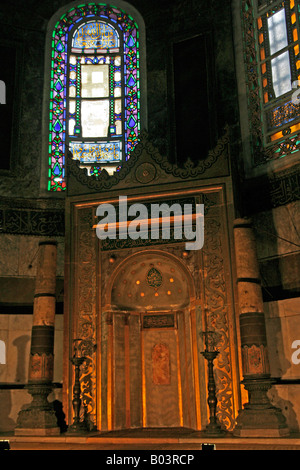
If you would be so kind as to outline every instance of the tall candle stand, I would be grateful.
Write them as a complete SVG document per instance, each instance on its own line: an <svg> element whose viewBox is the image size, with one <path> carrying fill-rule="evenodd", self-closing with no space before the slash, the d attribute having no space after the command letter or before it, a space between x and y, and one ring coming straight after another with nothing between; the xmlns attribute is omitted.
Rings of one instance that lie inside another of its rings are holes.
<svg viewBox="0 0 300 470"><path fill-rule="evenodd" d="M86 359L86 357L80 354L80 349L78 345L81 340L76 339L74 342L74 355L70 360L73 365L75 369L74 372L75 378L73 390L73 398L72 403L74 412L73 423L69 427L67 432L73 434L81 434L88 431L84 423L80 421L81 397L80 374L80 368L83 363Z"/></svg>
<svg viewBox="0 0 300 470"><path fill-rule="evenodd" d="M206 346L204 351L201 353L207 361L208 367L208 399L207 401L210 415L209 422L204 432L209 435L218 436L224 433L216 415L217 404L216 389L215 381L214 376L214 367L213 362L219 353L215 346L213 339L214 331L209 331L204 333Z"/></svg>

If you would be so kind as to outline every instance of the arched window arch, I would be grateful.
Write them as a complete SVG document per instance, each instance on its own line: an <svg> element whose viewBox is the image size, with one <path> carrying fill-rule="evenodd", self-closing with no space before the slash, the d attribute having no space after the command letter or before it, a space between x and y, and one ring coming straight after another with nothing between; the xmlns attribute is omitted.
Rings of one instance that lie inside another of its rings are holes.
<svg viewBox="0 0 300 470"><path fill-rule="evenodd" d="M100 3L89 3L85 5L74 6L60 16L52 32L51 53L51 72L49 113L48 166L48 191L62 191L66 188L65 171L65 156L70 149L74 158L79 160L81 166L87 168L88 174L97 176L103 168L112 173L117 170L123 161L127 160L138 141L141 125L140 46L140 36L138 24L131 15L120 8Z"/></svg>
<svg viewBox="0 0 300 470"><path fill-rule="evenodd" d="M254 167L267 161L290 155L300 150L300 112L299 97L300 75L299 24L300 4L299 0L242 0L243 37L244 41L244 55L246 67L246 74L251 141L254 161Z"/></svg>

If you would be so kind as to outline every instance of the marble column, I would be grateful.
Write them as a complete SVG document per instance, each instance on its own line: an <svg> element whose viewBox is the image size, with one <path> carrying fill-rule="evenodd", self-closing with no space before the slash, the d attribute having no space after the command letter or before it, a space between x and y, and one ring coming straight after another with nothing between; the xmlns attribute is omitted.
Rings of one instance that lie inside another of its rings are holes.
<svg viewBox="0 0 300 470"><path fill-rule="evenodd" d="M36 277L33 311L33 319L27 390L33 397L33 401L19 412L15 434L20 435L26 435L30 434L41 435L48 435L59 434L59 429L57 425L57 421L53 407L49 402L47 398L52 389L54 354L54 334L55 312L56 296L55 298L56 286L56 269L57 245L55 241L39 242L38 259Z"/></svg>
<svg viewBox="0 0 300 470"><path fill-rule="evenodd" d="M243 437L276 437L285 436L289 433L285 418L280 410L271 404L267 394L273 383L270 374L262 291L256 248L256 241L250 219L236 219L234 225L234 237L236 261L239 316L243 373L243 383L248 393L249 401L240 412L237 418L234 434Z"/></svg>

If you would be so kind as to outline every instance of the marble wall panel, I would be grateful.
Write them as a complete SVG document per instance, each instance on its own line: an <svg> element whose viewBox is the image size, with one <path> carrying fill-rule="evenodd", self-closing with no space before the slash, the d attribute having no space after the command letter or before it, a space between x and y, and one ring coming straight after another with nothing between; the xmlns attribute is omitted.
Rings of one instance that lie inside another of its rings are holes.
<svg viewBox="0 0 300 470"><path fill-rule="evenodd" d="M0 329L0 339L5 341L6 349L6 364L0 364L0 382L18 384L22 384L27 383L28 377L28 370L31 340L31 335L33 315L9 314L11 315L0 315L2 326ZM55 321L54 354L54 382L62 382L62 361L63 339L63 315L57 315Z"/></svg>
<svg viewBox="0 0 300 470"><path fill-rule="evenodd" d="M0 234L0 254L1 252L0 261L0 276L13 276L18 275L18 268L19 246L19 238L12 235L6 234Z"/></svg>
<svg viewBox="0 0 300 470"><path fill-rule="evenodd" d="M6 330L8 329L9 321L9 315L5 314L1 314L0 317L0 330ZM0 339L2 339L1 337Z"/></svg>
<svg viewBox="0 0 300 470"><path fill-rule="evenodd" d="M276 385L271 388L268 394L270 398L273 405L278 407L282 410L283 414L286 418L289 429L291 433L298 433L300 429L300 403L299 399L300 389L300 384L286 384L282 385Z"/></svg>
<svg viewBox="0 0 300 470"><path fill-rule="evenodd" d="M125 396L126 398L125 385L125 347L124 314L113 314L113 323L114 345L113 357L114 361L114 391L113 395L114 417L114 429L121 429L126 427L126 403Z"/></svg>
<svg viewBox="0 0 300 470"><path fill-rule="evenodd" d="M178 331L178 339L180 364L182 391L182 401L183 423L184 427L192 428L196 428L196 420L195 397L194 382L193 365L191 345L191 336L189 316L189 312L177 313Z"/></svg>
<svg viewBox="0 0 300 470"><path fill-rule="evenodd" d="M107 312L102 312L101 319L101 340L98 342L97 347L98 359L101 363L101 377L99 381L98 379L97 386L99 391L97 394L98 398L98 402L97 404L98 410L101 410L98 425L101 430L107 430L107 349L108 335Z"/></svg>
<svg viewBox="0 0 300 470"><path fill-rule="evenodd" d="M37 257L39 242L49 238L43 237L28 236L18 235L0 234L0 276L14 276L35 277L36 273ZM63 237L56 237L57 244L57 277L64 277L64 241Z"/></svg>
<svg viewBox="0 0 300 470"><path fill-rule="evenodd" d="M130 352L129 350L130 358L130 413L131 427L142 427L142 379L141 360L140 319L140 315L131 315L129 321L129 329L130 333L129 344Z"/></svg>
<svg viewBox="0 0 300 470"><path fill-rule="evenodd" d="M257 245L257 254L259 260L294 252L299 250L299 230L297 229L300 223L299 219L300 207L300 201L295 201L295 202L282 206L277 207L269 211L259 212L252 216Z"/></svg>
<svg viewBox="0 0 300 470"><path fill-rule="evenodd" d="M270 365L272 375L284 379L300 379L300 364L295 364L292 356L296 349L292 347L294 341L300 341L300 298L288 299L275 302L269 302L264 304L266 320L266 326Z"/></svg>

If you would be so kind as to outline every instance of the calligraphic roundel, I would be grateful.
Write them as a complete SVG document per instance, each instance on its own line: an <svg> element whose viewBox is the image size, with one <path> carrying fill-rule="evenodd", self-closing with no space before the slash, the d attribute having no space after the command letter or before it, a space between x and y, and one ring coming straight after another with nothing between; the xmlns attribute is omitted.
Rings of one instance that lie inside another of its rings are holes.
<svg viewBox="0 0 300 470"><path fill-rule="evenodd" d="M109 24L101 21L93 22L95 21L83 24L74 34L72 47L80 50L85 49L95 48L100 49L104 49L119 48L119 37L117 31Z"/></svg>

